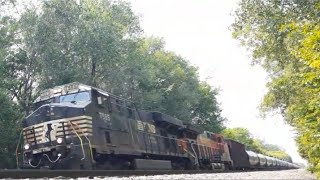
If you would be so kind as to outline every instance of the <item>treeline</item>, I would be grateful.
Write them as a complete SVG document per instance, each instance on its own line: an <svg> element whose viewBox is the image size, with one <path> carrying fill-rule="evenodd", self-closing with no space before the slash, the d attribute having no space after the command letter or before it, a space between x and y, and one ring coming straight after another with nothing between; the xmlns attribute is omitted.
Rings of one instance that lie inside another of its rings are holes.
<svg viewBox="0 0 320 180"><path fill-rule="evenodd" d="M292 162L292 158L280 147L276 145L270 144L267 143L257 138L253 137L253 136L249 131L248 129L244 128L227 128L222 131L222 133L226 139L230 139L243 143L246 147L247 150L254 151L254 152L263 154L268 156L273 157L291 162Z"/></svg>
<svg viewBox="0 0 320 180"><path fill-rule="evenodd" d="M263 112L273 111L277 111L285 117L285 121L296 129L298 133L296 139L299 146L299 151L302 157L308 160L311 166L310 169L315 172L320 178L320 146L319 142L320 132L319 126L320 108L320 43L320 2L308 0L242 0L234 14L235 20L232 26L234 36L246 47L252 52L252 59L253 64L260 64L269 74L268 92L265 96L261 108Z"/></svg>
<svg viewBox="0 0 320 180"><path fill-rule="evenodd" d="M224 119L221 115L221 110L216 98L218 92L208 84L199 80L198 71L196 67L190 65L186 59L174 53L164 49L165 44L162 39L145 36L139 24L139 17L133 13L130 4L121 1L101 0L69 0L31 1L25 6L14 0L1 0L0 13L0 139L0 168L11 168L15 166L14 155L16 145L20 131L20 123L23 116L29 113L32 102L42 89L76 81L97 87L119 96L129 99L137 103L137 107L142 109L160 111L196 125L201 129L219 132L223 129L223 123Z"/></svg>

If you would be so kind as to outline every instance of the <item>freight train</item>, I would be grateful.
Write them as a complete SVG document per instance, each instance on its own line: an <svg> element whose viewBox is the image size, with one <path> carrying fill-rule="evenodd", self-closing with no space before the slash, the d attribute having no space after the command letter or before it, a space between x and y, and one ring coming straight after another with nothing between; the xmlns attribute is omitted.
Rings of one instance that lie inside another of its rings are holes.
<svg viewBox="0 0 320 180"><path fill-rule="evenodd" d="M116 96L94 87L78 83L71 83L43 91L33 104L33 111L23 121L23 128L22 132L23 140L23 159L19 166L23 168L77 169L187 169L210 169L214 170L237 169L284 169L299 168L294 164L245 150L244 145L236 141L224 139L222 135L209 132L201 132L192 125L160 112L149 112L137 109L132 101Z"/></svg>

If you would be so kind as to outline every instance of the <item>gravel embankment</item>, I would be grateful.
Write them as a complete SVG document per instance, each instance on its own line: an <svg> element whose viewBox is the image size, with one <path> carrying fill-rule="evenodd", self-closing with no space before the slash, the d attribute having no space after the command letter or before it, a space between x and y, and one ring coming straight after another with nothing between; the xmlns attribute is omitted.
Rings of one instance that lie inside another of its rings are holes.
<svg viewBox="0 0 320 180"><path fill-rule="evenodd" d="M273 171L263 171L247 172L225 173L200 174L188 175L190 174L172 175L166 175L146 176L142 176L120 177L97 177L93 179L95 179L121 180L136 180L140 179L145 180L157 180L161 179L169 180L167 179L174 180L192 179L196 180L227 179L297 179L310 180L314 180L316 179L314 175L303 169L299 169L295 170L291 170ZM82 180L87 179L88 178L78 178Z"/></svg>

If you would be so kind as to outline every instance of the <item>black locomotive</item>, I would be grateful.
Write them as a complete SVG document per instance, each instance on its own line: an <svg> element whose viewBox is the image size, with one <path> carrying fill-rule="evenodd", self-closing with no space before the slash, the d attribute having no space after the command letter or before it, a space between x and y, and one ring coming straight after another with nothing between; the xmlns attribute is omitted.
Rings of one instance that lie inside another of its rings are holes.
<svg viewBox="0 0 320 180"><path fill-rule="evenodd" d="M224 140L222 136L209 132L201 132L192 126L168 115L158 112L148 112L137 109L133 102L113 95L93 87L77 83L71 83L44 91L35 101L33 112L23 120L23 135L24 139L22 168L45 168L58 169L62 168L79 169L199 169L228 169L277 168L299 168L294 164L250 152L246 152L242 144L231 140Z"/></svg>

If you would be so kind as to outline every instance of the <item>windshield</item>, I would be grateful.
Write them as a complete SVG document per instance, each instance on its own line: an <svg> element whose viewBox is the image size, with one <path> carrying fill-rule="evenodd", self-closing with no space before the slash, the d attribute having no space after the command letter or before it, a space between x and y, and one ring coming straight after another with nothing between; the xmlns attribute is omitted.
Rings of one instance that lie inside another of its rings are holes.
<svg viewBox="0 0 320 180"><path fill-rule="evenodd" d="M36 110L37 109L41 106L47 104L49 104L55 102L55 98L51 98L43 101L37 102L33 105L33 106L32 110Z"/></svg>
<svg viewBox="0 0 320 180"><path fill-rule="evenodd" d="M60 99L60 103L65 102L85 102L90 101L90 93L88 92L81 92L77 93L64 95L59 97Z"/></svg>

